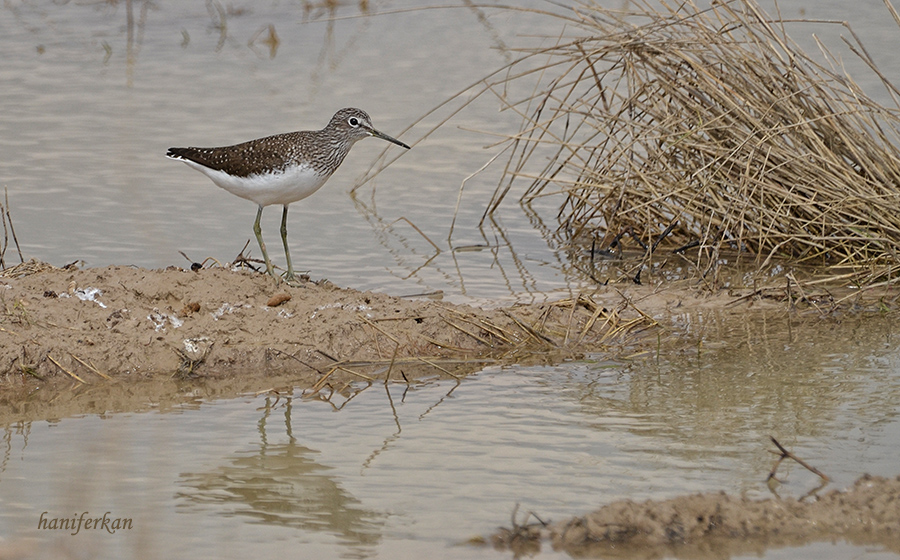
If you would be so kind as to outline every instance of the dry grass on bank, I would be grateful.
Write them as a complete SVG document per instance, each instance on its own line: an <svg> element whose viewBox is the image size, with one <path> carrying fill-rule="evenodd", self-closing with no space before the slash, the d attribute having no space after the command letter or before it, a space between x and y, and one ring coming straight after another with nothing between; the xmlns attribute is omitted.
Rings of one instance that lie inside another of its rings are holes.
<svg viewBox="0 0 900 560"><path fill-rule="evenodd" d="M485 79L475 97L491 92L522 118L521 129L505 141L510 149L503 179L486 210L486 218L513 192L527 207L540 197L559 198L558 243L610 252L628 235L648 253L676 250L696 260L699 271L716 261L719 249L740 249L761 271L775 258L825 268L826 273L851 285L864 286L893 282L900 272L900 148L900 110L884 107L867 95L843 69L841 59L819 41L819 53L808 55L788 34L788 23L764 12L754 0L719 1L706 8L691 0L677 3L637 1L627 3L628 13L577 1L571 11L547 13L548 23L561 33L550 47L525 49L520 58ZM893 101L900 99L900 92L880 73L853 29L839 22L803 22L840 27L846 48L880 78ZM889 1L885 0L885 16L900 20Z"/></svg>

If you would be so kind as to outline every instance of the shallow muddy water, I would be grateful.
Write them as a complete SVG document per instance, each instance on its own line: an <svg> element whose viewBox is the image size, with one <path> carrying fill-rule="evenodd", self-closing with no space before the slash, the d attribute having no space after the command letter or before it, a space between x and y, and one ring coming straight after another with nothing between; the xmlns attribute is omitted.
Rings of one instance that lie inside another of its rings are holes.
<svg viewBox="0 0 900 560"><path fill-rule="evenodd" d="M323 127L337 108L358 105L371 114L377 127L415 146L352 197L347 194L387 143L372 139L357 144L343 166L321 191L291 207L289 231L296 268L343 286L402 295L441 290L450 300L543 299L545 293L578 287L584 276L567 264L567 250L553 239L558 200L541 199L529 214L519 207L515 187L483 232L476 227L500 179L504 157L465 183L452 240L448 240L461 183L496 155L498 136L516 133L520 121L512 111L499 112L500 101L486 94L423 141L421 137L460 104L452 104L409 131L404 130L423 114L518 56L509 49L552 43L563 31L558 20L466 2L336 2L272 1L252 2L58 2L36 0L7 2L0 6L0 151L0 186L7 188L17 235L25 254L59 266L79 259L89 266L133 264L146 267L189 266L179 250L197 262L209 257L230 263L249 239L249 255L260 257L251 230L255 208L184 165L163 157L169 145L224 145L279 132ZM855 3L779 1L784 18L849 19L886 75L898 75L898 29L879 0ZM812 32L838 50L843 27L794 24L787 29L807 50L815 51ZM278 241L279 210L270 207L263 216L263 229L276 264L284 264ZM873 97L887 98L877 78L865 72L851 54L843 61ZM532 0L514 5L559 12L554 3ZM271 25L279 42L266 42ZM610 0L602 4L620 8L622 0Z"/></svg>
<svg viewBox="0 0 900 560"><path fill-rule="evenodd" d="M362 386L326 401L261 395L209 402L188 395L181 406L145 413L122 412L6 426L0 474L0 546L39 557L54 557L64 551L75 557L158 558L272 557L289 553L303 558L496 558L510 555L466 542L509 522L515 504L547 520L561 520L618 499L664 498L691 492L721 490L761 498L770 496L764 481L774 461L770 435L833 479L830 488L845 488L861 474L896 475L900 427L900 356L890 320L874 317L831 323L801 321L783 316L724 321L715 315L683 317L692 350L654 355L613 362L601 359L547 366L487 369L462 381L435 379L421 383ZM859 547L840 542L765 552L765 558L896 558L877 546ZM76 535L39 527L40 518L67 518L84 513L131 519L134 527L113 534L83 529ZM782 495L801 495L816 485L816 478L795 465L781 466ZM565 557L545 547L543 558Z"/></svg>

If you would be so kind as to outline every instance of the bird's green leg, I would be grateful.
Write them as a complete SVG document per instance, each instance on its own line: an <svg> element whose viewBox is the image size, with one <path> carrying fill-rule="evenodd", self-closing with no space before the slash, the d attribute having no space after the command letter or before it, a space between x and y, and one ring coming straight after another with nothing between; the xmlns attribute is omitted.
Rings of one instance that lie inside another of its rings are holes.
<svg viewBox="0 0 900 560"><path fill-rule="evenodd" d="M288 282L293 282L295 279L289 248L287 236L287 227L288 205L284 205L281 226L281 233L287 264L287 273L285 279Z"/></svg>
<svg viewBox="0 0 900 560"><path fill-rule="evenodd" d="M261 230L260 221L264 207L260 204L254 225L253 230L257 239L265 262L267 273L273 277L278 278L275 274L266 249Z"/></svg>

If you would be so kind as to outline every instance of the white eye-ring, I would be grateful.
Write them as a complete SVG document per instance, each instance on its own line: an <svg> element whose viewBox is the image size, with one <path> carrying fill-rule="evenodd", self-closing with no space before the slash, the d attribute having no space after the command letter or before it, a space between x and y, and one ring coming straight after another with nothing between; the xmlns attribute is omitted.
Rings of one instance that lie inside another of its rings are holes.
<svg viewBox="0 0 900 560"><path fill-rule="evenodd" d="M359 126L360 122L359 121L356 117L351 117L348 119L348 123L350 126L355 128Z"/></svg>

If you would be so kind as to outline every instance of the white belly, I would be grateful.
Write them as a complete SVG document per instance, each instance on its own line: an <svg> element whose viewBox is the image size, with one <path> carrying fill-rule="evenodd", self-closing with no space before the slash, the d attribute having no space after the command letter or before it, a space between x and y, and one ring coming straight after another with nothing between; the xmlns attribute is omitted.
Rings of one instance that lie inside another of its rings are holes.
<svg viewBox="0 0 900 560"><path fill-rule="evenodd" d="M306 166L291 167L285 171L254 175L246 177L237 177L229 175L221 171L210 169L189 160L182 160L188 165L206 175L218 186L237 196L252 201L261 206L276 205L287 205L305 198L311 195L324 185L329 176L319 174L310 167Z"/></svg>

